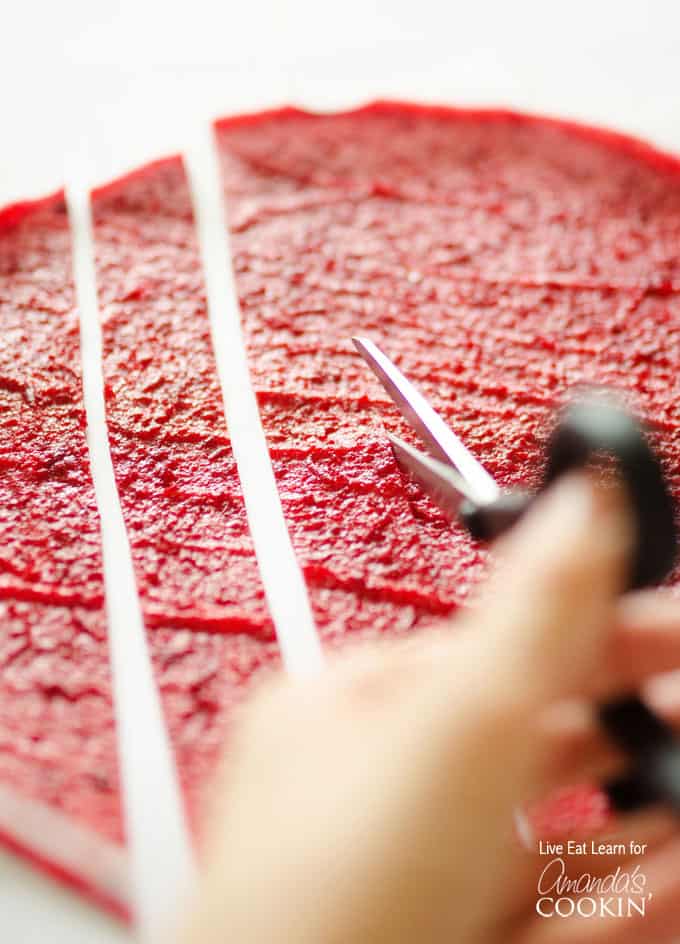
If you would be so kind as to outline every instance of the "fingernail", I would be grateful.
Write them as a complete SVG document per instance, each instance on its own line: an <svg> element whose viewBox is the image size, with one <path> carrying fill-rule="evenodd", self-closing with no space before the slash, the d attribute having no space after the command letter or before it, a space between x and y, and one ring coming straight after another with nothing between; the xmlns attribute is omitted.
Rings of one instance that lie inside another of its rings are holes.
<svg viewBox="0 0 680 944"><path fill-rule="evenodd" d="M680 669L649 678L644 685L644 693L653 708L662 713L671 713L676 715L680 706Z"/></svg>
<svg viewBox="0 0 680 944"><path fill-rule="evenodd" d="M566 476L552 487L537 504L536 513L542 517L541 528L547 548L558 543L561 548L579 543L584 544L584 551L592 555L614 555L624 562L632 548L632 524L625 490L617 483L601 483L585 471Z"/></svg>
<svg viewBox="0 0 680 944"><path fill-rule="evenodd" d="M542 560L546 567L557 558L583 553L594 559L603 557L621 559L622 568L632 546L632 529L626 496L622 487L613 484L603 485L587 472L577 472L563 477L538 498L531 512L516 530L508 544L509 554L500 552L511 559L515 548L521 548L524 556L528 550L540 568Z"/></svg>
<svg viewBox="0 0 680 944"><path fill-rule="evenodd" d="M563 524L563 531L583 529L590 524L597 510L596 492L589 477L583 474L573 474L563 478L550 488L542 498L543 510L544 517L550 517L555 521L561 520Z"/></svg>
<svg viewBox="0 0 680 944"><path fill-rule="evenodd" d="M512 542L541 553L550 553L551 549L563 547L566 542L571 544L574 537L581 537L593 526L596 510L595 493L592 484L586 476L581 474L573 474L561 479L538 497L529 514L521 523L512 536Z"/></svg>

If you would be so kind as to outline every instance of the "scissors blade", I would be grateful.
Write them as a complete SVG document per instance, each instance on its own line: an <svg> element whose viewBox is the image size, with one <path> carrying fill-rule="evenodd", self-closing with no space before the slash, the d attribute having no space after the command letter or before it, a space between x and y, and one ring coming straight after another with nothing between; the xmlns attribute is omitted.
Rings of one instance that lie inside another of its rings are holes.
<svg viewBox="0 0 680 944"><path fill-rule="evenodd" d="M461 504L467 500L475 505L476 497L469 489L466 482L450 464L446 464L411 446L399 438L388 433L395 457L401 469L411 476L432 498L451 520L457 520Z"/></svg>
<svg viewBox="0 0 680 944"><path fill-rule="evenodd" d="M391 360L370 339L355 337L353 341L355 347L373 371L402 414L426 445L434 457L447 465L452 466L466 482L468 491L474 496L474 501L480 504L493 501L500 496L500 488L493 478L431 406L425 398L401 372Z"/></svg>

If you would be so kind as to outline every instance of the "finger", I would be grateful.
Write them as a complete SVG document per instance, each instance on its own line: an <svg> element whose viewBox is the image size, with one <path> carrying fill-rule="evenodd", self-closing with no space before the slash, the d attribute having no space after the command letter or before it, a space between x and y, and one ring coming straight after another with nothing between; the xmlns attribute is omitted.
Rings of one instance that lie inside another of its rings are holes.
<svg viewBox="0 0 680 944"><path fill-rule="evenodd" d="M676 671L651 678L642 686L642 695L652 710L676 728L680 728L680 671Z"/></svg>
<svg viewBox="0 0 680 944"><path fill-rule="evenodd" d="M482 626L485 649L478 663L486 677L487 691L494 691L494 702L506 710L512 707L531 713L549 703L587 689L602 660L607 634L612 624L614 602L624 585L628 553L632 539L632 528L622 489L601 490L584 474L567 477L537 502L534 510L522 521L500 551L503 562L475 614L475 623Z"/></svg>
<svg viewBox="0 0 680 944"><path fill-rule="evenodd" d="M544 713L539 728L544 745L543 752L552 759L546 766L531 808L538 812L537 824L546 822L551 837L574 835L574 824L579 808L586 830L592 832L598 828L597 821L605 811L599 813L593 799L586 804L587 798L593 796L591 789L586 789L587 784L606 783L626 774L630 766L630 758L613 746L599 724L593 707L583 700L554 705ZM650 707L674 730L680 728L680 679L676 676L672 681L666 677L656 678L654 692L648 696ZM563 795L567 814L562 814L562 805L559 799ZM560 834L557 824L563 821L565 825ZM615 812L617 822L621 822L622 813ZM583 785L579 790L575 785Z"/></svg>
<svg viewBox="0 0 680 944"><path fill-rule="evenodd" d="M623 598L616 607L614 629L610 637L602 673L594 679L593 694L599 697L610 696L637 689L651 676L680 669L680 599L658 590L638 593Z"/></svg>
<svg viewBox="0 0 680 944"><path fill-rule="evenodd" d="M554 704L544 711L537 725L537 735L541 742L547 760L540 788L544 793L567 784L589 781L604 781L617 774L630 762L630 758L611 741L601 725L595 705L582 699ZM656 714L676 730L680 727L680 672L669 675L656 677L644 687L645 700Z"/></svg>
<svg viewBox="0 0 680 944"><path fill-rule="evenodd" d="M543 778L537 785L537 792L544 795L565 785L588 782L602 782L623 772L629 759L609 740L598 721L596 710L592 703L580 699L555 704L543 712L537 726L543 755L546 759Z"/></svg>

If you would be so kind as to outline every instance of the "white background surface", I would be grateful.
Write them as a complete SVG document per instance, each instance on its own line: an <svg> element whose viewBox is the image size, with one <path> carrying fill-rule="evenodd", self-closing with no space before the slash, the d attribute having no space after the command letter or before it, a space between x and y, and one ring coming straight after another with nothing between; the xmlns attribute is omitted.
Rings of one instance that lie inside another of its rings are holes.
<svg viewBox="0 0 680 944"><path fill-rule="evenodd" d="M501 104L599 122L645 136L666 147L680 151L680 4L673 0L572 0L566 4L539 0L376 2L357 0L277 3L273 0L193 0L183 3L136 0L75 0L51 3L40 0L0 3L1 62L0 67L0 203L47 192L74 174L96 184L142 161L185 147L203 121L224 113L288 102L324 108L349 105L373 97L408 97L455 103ZM0 857L0 935L7 943L49 940L53 944L111 944L128 939L113 924L6 857Z"/></svg>

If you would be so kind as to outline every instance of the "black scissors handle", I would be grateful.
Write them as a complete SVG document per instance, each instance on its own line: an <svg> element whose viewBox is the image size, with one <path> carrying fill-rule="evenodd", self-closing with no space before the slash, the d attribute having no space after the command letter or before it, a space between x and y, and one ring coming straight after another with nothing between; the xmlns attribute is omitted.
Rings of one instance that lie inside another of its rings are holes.
<svg viewBox="0 0 680 944"><path fill-rule="evenodd" d="M478 505L465 500L460 507L459 514L460 519L474 539L483 542L492 541L501 536L522 518L535 499L535 495L519 490L512 490L504 493L498 498L488 504Z"/></svg>
<svg viewBox="0 0 680 944"><path fill-rule="evenodd" d="M605 784L611 803L620 811L629 811L651 803L664 802L675 810L680 810L680 746L672 728L658 717L636 696L629 696L601 705L598 712L600 722L613 742L633 758L632 767L621 776Z"/></svg>
<svg viewBox="0 0 680 944"><path fill-rule="evenodd" d="M654 453L640 424L624 408L598 395L575 401L562 414L548 444L544 488L564 473L584 467L599 457L608 457L614 461L618 472L628 489L635 519L636 541L628 589L646 586L662 581L674 566L678 545L673 503L658 458ZM535 496L521 491L504 493L499 499L484 505L465 504L461 509L461 517L473 536L480 540L492 540L506 531L519 520L534 501Z"/></svg>
<svg viewBox="0 0 680 944"><path fill-rule="evenodd" d="M591 397L574 402L564 411L549 442L544 487L566 472L587 466L591 461L604 456L614 460L617 470L628 490L635 519L636 541L628 584L629 589L651 585L664 579L673 567L677 556L678 542L673 503L661 466L642 428L628 412L600 396ZM672 729L660 719L635 695L602 704L598 711L600 721L611 740L632 756L632 767L624 776L605 785L610 801L619 811L628 811L650 803L663 802L680 812L680 745ZM506 493L490 504L476 507L467 502L460 515L475 538L490 540L507 531L532 505L535 496L518 491Z"/></svg>
<svg viewBox="0 0 680 944"><path fill-rule="evenodd" d="M627 488L635 518L636 540L629 580L629 590L661 582L673 568L678 550L678 542L673 501L660 464L640 424L625 409L598 396L573 402L565 412L556 427L548 447L545 480L547 486L564 472L583 466L600 456L608 456L615 460L618 472Z"/></svg>

